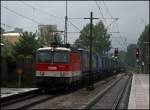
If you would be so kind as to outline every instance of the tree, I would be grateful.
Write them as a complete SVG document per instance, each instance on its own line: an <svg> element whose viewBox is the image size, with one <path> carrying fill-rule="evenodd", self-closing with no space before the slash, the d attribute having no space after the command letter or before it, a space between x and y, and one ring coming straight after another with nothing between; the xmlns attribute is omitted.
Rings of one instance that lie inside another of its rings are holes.
<svg viewBox="0 0 150 110"><path fill-rule="evenodd" d="M145 26L145 28L143 32L141 34L138 40L137 46L138 45L140 49L140 54L141 60L145 62L146 58L145 60L146 52L147 48L146 50L147 46L145 46L150 44L148 44L149 40L149 27L150 25L146 25L148 26ZM146 44L146 42L147 42L147 43Z"/></svg>
<svg viewBox="0 0 150 110"><path fill-rule="evenodd" d="M58 30L56 26L54 25L46 25L45 27L45 25L41 27L40 30L39 38L42 45L45 45L50 46L50 44L56 42L54 43L58 42L56 43L62 43L62 38L61 40L60 34L57 33Z"/></svg>
<svg viewBox="0 0 150 110"><path fill-rule="evenodd" d="M97 52L101 54L105 54L105 52L106 52L111 49L110 48L111 43L109 39L110 37L111 36L107 33L107 29L105 29L105 27L102 21L99 22L95 25L93 25L93 49L92 47L93 51L93 52ZM78 48L89 49L89 45L90 33L90 24L87 24L81 31L81 33L78 39L76 40L74 45Z"/></svg>
<svg viewBox="0 0 150 110"><path fill-rule="evenodd" d="M23 32L23 34L19 40L19 42L15 43L15 45L13 47L13 52L14 56L16 56L23 55L24 57L29 56L33 56L33 55L40 46L39 41L35 39L35 34L34 34L31 32Z"/></svg>
<svg viewBox="0 0 150 110"><path fill-rule="evenodd" d="M1 35L4 31L5 33L5 30L1 27L0 26Z"/></svg>
<svg viewBox="0 0 150 110"><path fill-rule="evenodd" d="M135 67L136 63L136 51L137 45L135 44L130 44L129 46L128 44L127 50L127 54L126 58L127 64L128 65L132 67Z"/></svg>
<svg viewBox="0 0 150 110"><path fill-rule="evenodd" d="M146 25L144 30L141 34L138 40L137 46L138 45L140 50L139 54L140 52L140 58L143 63L144 61L144 73L148 73L149 75L149 43L150 45L149 36L149 29L150 25L148 25L150 24Z"/></svg>
<svg viewBox="0 0 150 110"><path fill-rule="evenodd" d="M1 56L6 58L9 57L13 57L12 52L12 45L9 41L5 39L0 39L3 41L1 41L3 45L1 47Z"/></svg>
<svg viewBox="0 0 150 110"><path fill-rule="evenodd" d="M12 45L8 40L3 37L5 36L2 36L2 33L6 32L5 31L1 26L1 56L6 58L9 57L13 57L12 54Z"/></svg>

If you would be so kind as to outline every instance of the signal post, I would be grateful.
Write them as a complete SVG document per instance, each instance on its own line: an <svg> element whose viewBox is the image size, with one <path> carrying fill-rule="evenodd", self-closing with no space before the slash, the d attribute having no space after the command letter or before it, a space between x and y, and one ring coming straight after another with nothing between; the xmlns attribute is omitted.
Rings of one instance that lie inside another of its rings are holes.
<svg viewBox="0 0 150 110"><path fill-rule="evenodd" d="M141 72L138 70L140 69L139 60L139 48L136 48L136 60L137 72L137 73Z"/></svg>

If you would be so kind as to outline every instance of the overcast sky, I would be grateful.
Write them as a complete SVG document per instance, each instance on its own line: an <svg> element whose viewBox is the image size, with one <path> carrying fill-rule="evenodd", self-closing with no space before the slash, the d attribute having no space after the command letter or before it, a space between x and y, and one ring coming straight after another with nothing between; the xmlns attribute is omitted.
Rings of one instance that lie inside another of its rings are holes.
<svg viewBox="0 0 150 110"><path fill-rule="evenodd" d="M150 23L149 22L149 2L147 1L97 1L100 7L103 14L104 18L111 18L111 14L114 18L120 18L110 26L109 31L110 32L118 32L117 28L117 24L121 33L114 33L111 35L112 47L124 49L126 45L125 44L125 37L127 38L127 42L128 44L133 43L137 43L139 35L143 30L145 25ZM17 15L9 11L4 8L5 7L25 16L35 20L42 24L52 24L57 25L59 30L64 30L65 5L65 1L23 1L25 2L19 1L1 1L1 23L3 23L13 27L7 27L3 25L2 26L6 30L12 30L14 26L15 27L23 28L23 30L25 30L35 32L38 28L38 23L36 23L32 21ZM102 18L102 16L97 6L95 1L68 1L68 17L71 18L80 18L89 17L92 10L94 17L97 17ZM86 23L89 23L89 20L81 19L70 19L70 21L74 24L81 30ZM68 40L71 44L72 43L79 37L79 34L75 33L73 34L68 34ZM79 30L74 27L69 23L68 24L68 32L78 32ZM108 19L103 20L105 26L107 26L114 21L110 19ZM94 20L93 22L94 24L99 21L98 20ZM35 9L31 7L35 7L37 9ZM43 13L42 11L46 12L47 13ZM122 40L120 37L121 34Z"/></svg>

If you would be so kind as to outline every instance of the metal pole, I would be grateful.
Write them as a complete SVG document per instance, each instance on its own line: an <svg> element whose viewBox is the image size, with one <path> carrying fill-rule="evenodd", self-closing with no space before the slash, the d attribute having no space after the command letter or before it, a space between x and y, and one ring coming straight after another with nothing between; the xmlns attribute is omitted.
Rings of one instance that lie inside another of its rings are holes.
<svg viewBox="0 0 150 110"><path fill-rule="evenodd" d="M64 44L68 43L67 42L67 19L68 21L67 12L67 0L66 1L66 10L65 23L65 29L64 40Z"/></svg>
<svg viewBox="0 0 150 110"><path fill-rule="evenodd" d="M18 79L18 86L20 89L21 85L21 74L19 74Z"/></svg>
<svg viewBox="0 0 150 110"><path fill-rule="evenodd" d="M93 74L91 73L92 71L92 27L93 29L92 24L93 12L91 12L90 19L90 58L89 62L90 68L90 74ZM92 82L93 81L89 82L92 83Z"/></svg>
<svg viewBox="0 0 150 110"><path fill-rule="evenodd" d="M92 66L92 40L93 40L92 36L93 22L92 24L93 16L93 12L91 12L90 19L90 43L89 41L90 45L90 53L89 66L89 75L90 73L89 77L89 81L88 85L87 90L93 90L94 88L93 82L94 84L93 79Z"/></svg>

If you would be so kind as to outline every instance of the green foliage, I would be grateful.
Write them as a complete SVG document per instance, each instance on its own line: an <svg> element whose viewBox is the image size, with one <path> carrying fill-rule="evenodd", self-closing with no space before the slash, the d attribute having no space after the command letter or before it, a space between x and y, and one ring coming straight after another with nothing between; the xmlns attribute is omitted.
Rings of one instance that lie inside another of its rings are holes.
<svg viewBox="0 0 150 110"><path fill-rule="evenodd" d="M111 49L110 48L111 43L109 39L110 37L111 36L107 33L107 29L105 29L105 27L102 21L99 22L95 25L93 25L93 49L92 47L93 51L93 52L97 52L101 54L105 54L105 52L106 52ZM90 24L87 24L81 31L81 33L79 37L75 42L74 47L79 48L89 49L90 29Z"/></svg>
<svg viewBox="0 0 150 110"><path fill-rule="evenodd" d="M6 39L1 35L1 43L4 45L1 45L1 56L5 58L10 57L12 57L12 44ZM2 34L4 31L4 29L2 27L1 30Z"/></svg>
<svg viewBox="0 0 150 110"><path fill-rule="evenodd" d="M5 31L1 26L0 29L1 33L5 32Z"/></svg>
<svg viewBox="0 0 150 110"><path fill-rule="evenodd" d="M136 63L136 55L135 57L137 45L135 44L130 44L129 46L128 44L127 50L127 54L126 58L127 64L128 66L135 67Z"/></svg>
<svg viewBox="0 0 150 110"><path fill-rule="evenodd" d="M12 52L12 45L9 41L5 39L1 39L3 44L5 45L1 46L1 56L6 58L9 57L13 57Z"/></svg>
<svg viewBox="0 0 150 110"><path fill-rule="evenodd" d="M14 47L13 45L13 49L14 51L13 52L14 56L21 56L19 57L25 56L23 57L29 56L33 56L38 48L40 47L40 45L39 41L35 39L35 34L34 34L31 32L23 32L23 34L19 40L19 42L15 43Z"/></svg>
<svg viewBox="0 0 150 110"><path fill-rule="evenodd" d="M145 29L144 30L141 34L138 40L138 45L140 49L141 59L141 60L145 62L146 59L145 58L147 49L149 45L148 41L149 42L150 42L149 39L149 27L150 25L145 26ZM144 44L144 42L145 42L145 43ZM146 44L146 42L147 42L147 43Z"/></svg>

